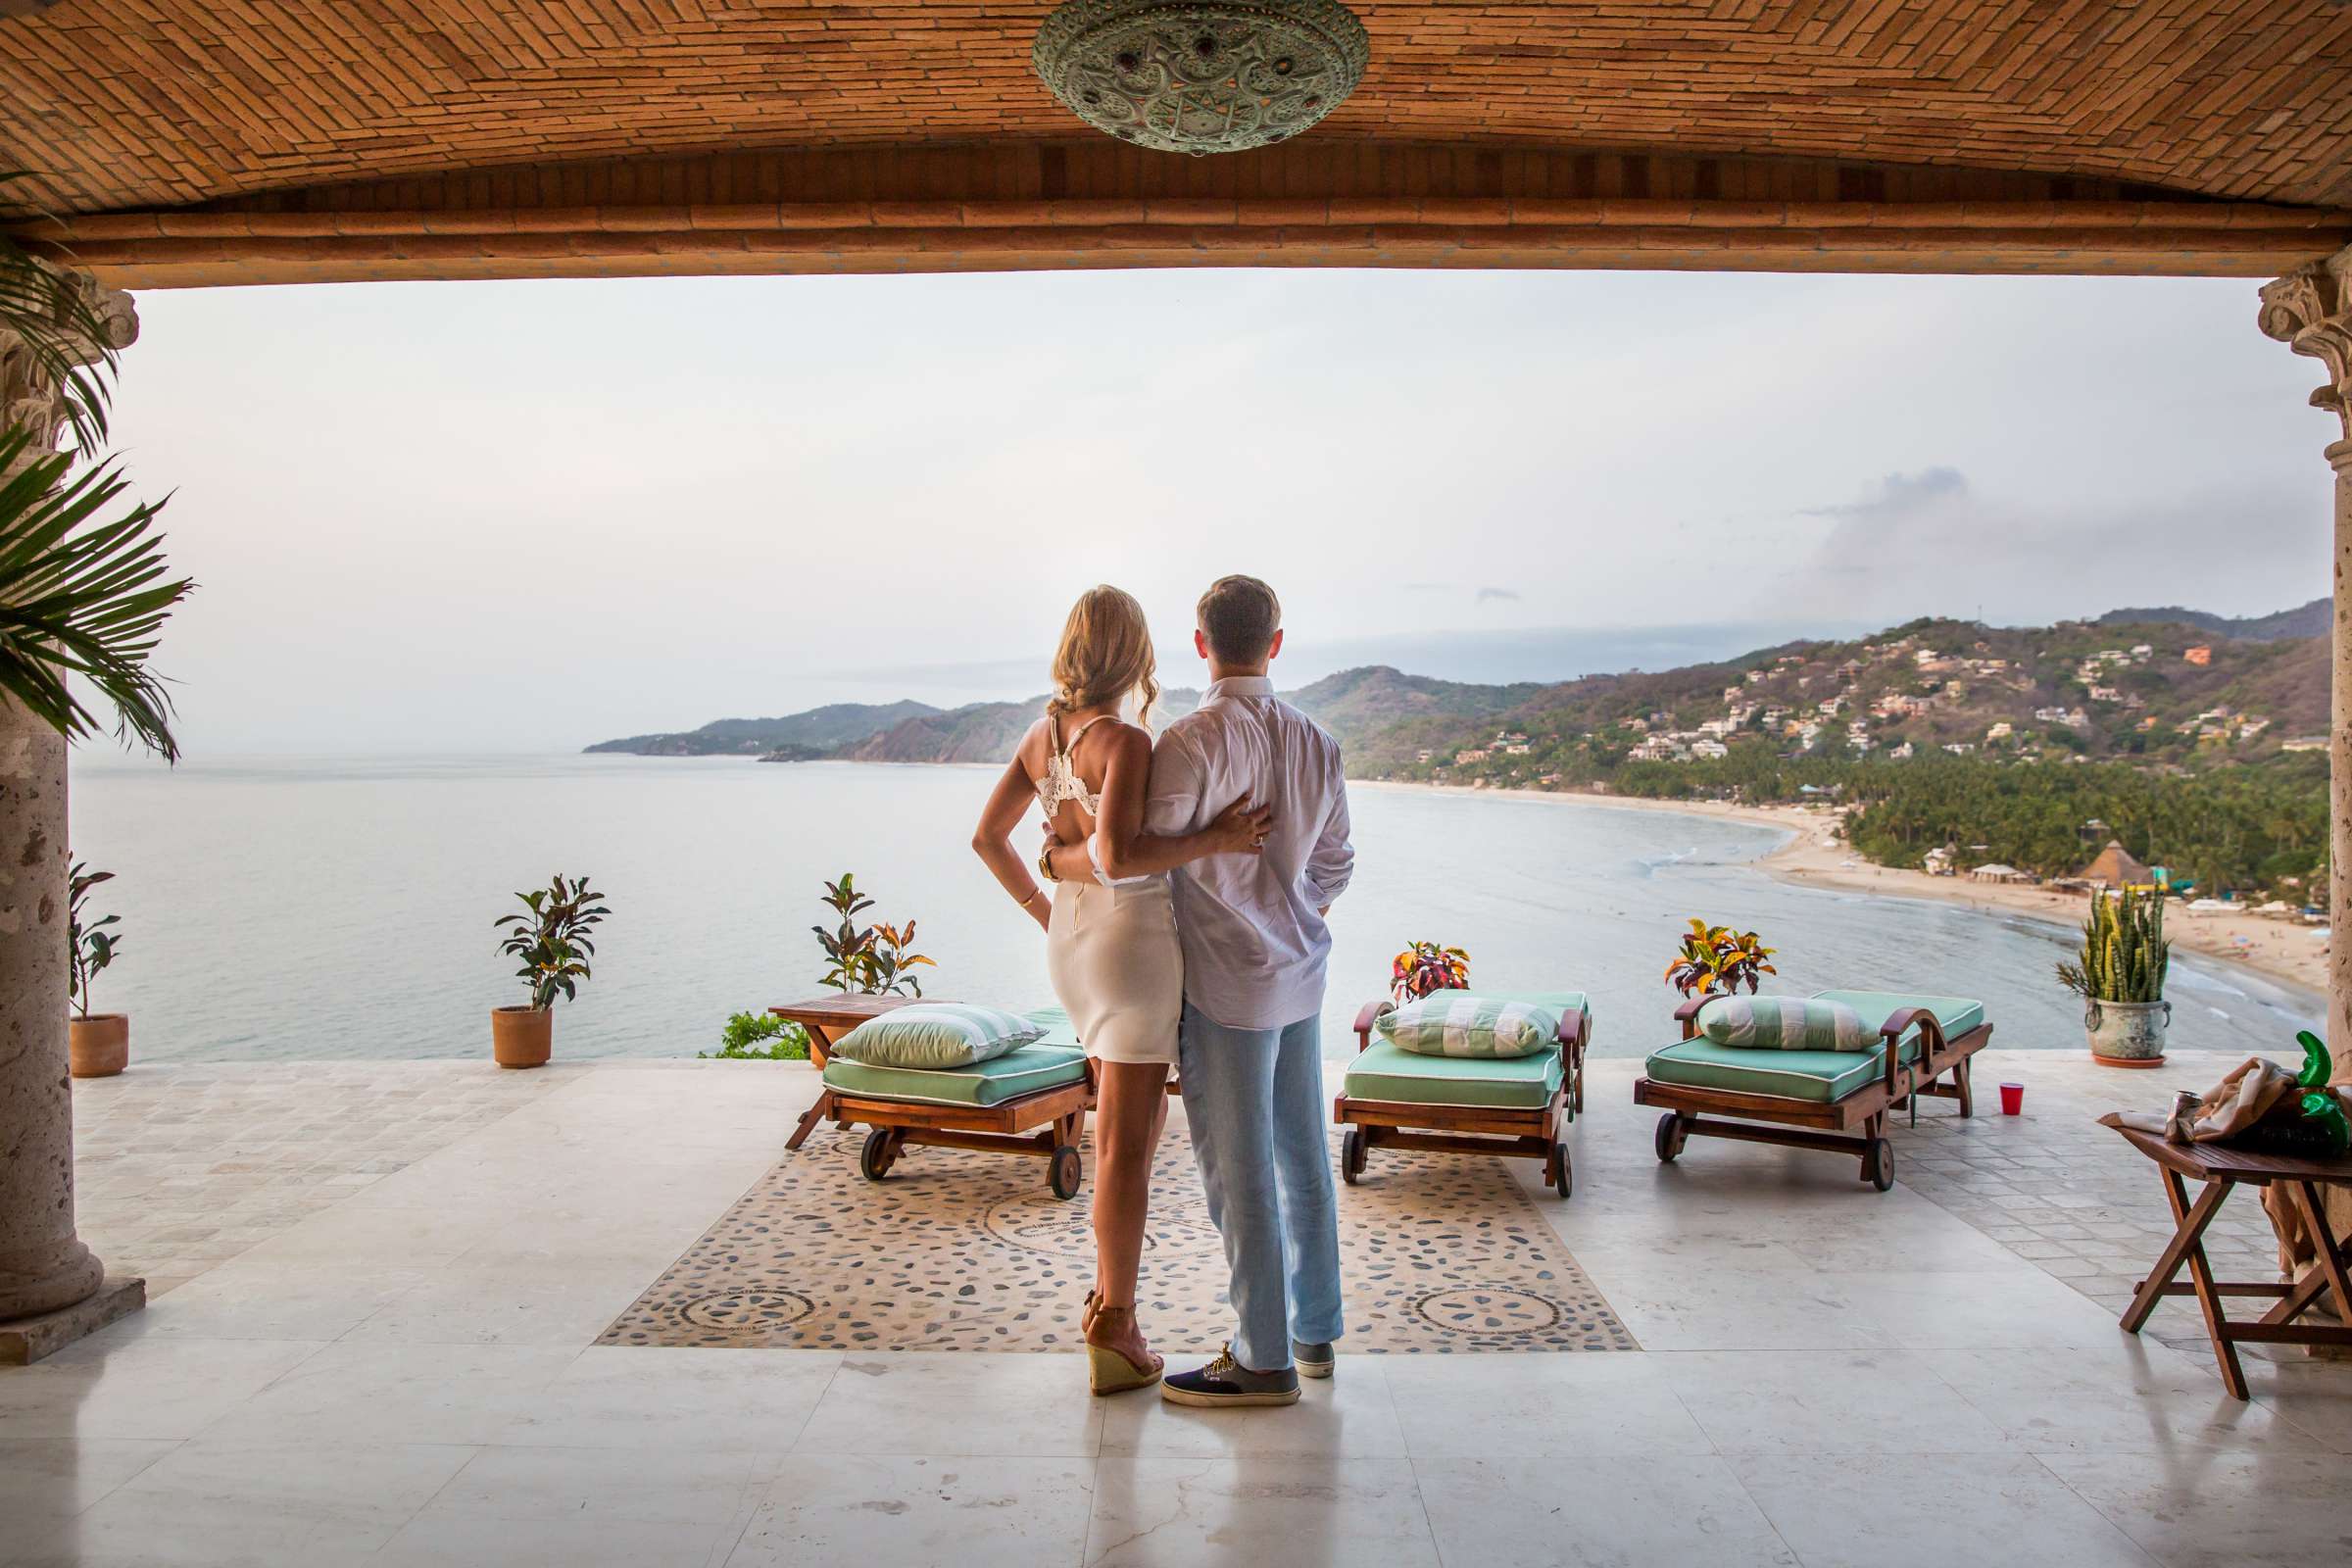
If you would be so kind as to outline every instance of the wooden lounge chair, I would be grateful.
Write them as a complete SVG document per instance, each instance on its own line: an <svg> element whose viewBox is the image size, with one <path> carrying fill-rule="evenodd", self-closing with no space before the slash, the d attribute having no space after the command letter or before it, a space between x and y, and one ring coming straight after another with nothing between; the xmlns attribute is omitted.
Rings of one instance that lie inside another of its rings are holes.
<svg viewBox="0 0 2352 1568"><path fill-rule="evenodd" d="M989 1061L963 1068L910 1069L871 1066L834 1055L823 1062L823 1091L800 1120L785 1149L796 1152L819 1122L831 1119L840 1129L862 1123L871 1129L861 1147L859 1170L870 1181L882 1181L907 1145L928 1145L1044 1157L1049 1161L1049 1185L1056 1197L1067 1200L1079 1190L1082 1172L1080 1148L1085 1116L1096 1104L1093 1069L1064 1011L1046 1007L1027 1014L1050 1029L1045 1039Z"/></svg>
<svg viewBox="0 0 2352 1568"><path fill-rule="evenodd" d="M1340 1172L1351 1186L1364 1173L1371 1149L1381 1147L1539 1158L1545 1162L1545 1180L1564 1200L1573 1190L1573 1170L1563 1131L1583 1107L1585 1055L1592 1030L1587 996L1576 992L1496 993L1483 990L1478 994L1536 1004L1560 1014L1557 1049L1516 1058L1478 1058L1418 1055L1373 1038L1374 1024L1386 1002L1367 1003L1354 1020L1360 1053L1347 1067L1333 1121L1345 1127Z"/></svg>
<svg viewBox="0 0 2352 1568"><path fill-rule="evenodd" d="M1893 1182L1891 1146L1885 1135L1887 1115L1929 1096L1957 1100L1961 1116L1973 1114L1970 1062L1992 1033L1983 1003L1959 998L1835 990L1816 993L1816 999L1851 1006L1880 1039L1866 1052L1791 1051L1719 1046L1700 1037L1694 1018L1705 998L1687 1002L1676 1010L1683 1040L1650 1055L1635 1088L1636 1103L1665 1108L1654 1134L1659 1160L1672 1162L1691 1136L1710 1136L1847 1153L1860 1159L1860 1177L1884 1193Z"/></svg>

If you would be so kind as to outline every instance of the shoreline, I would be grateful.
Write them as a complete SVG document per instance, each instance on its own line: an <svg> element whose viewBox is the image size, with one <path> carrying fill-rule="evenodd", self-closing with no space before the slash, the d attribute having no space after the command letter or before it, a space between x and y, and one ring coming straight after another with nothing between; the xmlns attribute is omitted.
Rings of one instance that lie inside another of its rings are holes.
<svg viewBox="0 0 2352 1568"><path fill-rule="evenodd" d="M1750 806L1708 801L1668 801L1570 791L1512 789L1472 790L1403 781L1349 780L1350 786L1548 802L1572 806L1670 812L1737 821L1777 829L1788 836L1751 863L1765 874L1791 885L1942 902L1984 913L2023 915L2073 930L2082 922L2082 894L2028 885L1972 883L1964 877L1932 877L1923 871L1886 867L1867 860L1845 843L1828 836L1837 818L1828 809L1791 805ZM2176 907L2167 910L2166 936L2185 953L2248 968L2305 998L2315 1011L2325 1014L2328 944L2307 935L2314 928L2248 914L2186 915Z"/></svg>

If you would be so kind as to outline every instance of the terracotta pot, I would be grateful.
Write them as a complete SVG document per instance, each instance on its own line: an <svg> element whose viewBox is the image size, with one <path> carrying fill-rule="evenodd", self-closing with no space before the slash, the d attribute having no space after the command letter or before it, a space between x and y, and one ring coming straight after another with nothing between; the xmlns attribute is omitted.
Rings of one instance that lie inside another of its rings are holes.
<svg viewBox="0 0 2352 1568"><path fill-rule="evenodd" d="M69 1017L70 1073L74 1078L96 1078L119 1074L126 1068L128 1057L128 1022L126 1013L106 1013Z"/></svg>
<svg viewBox="0 0 2352 1568"><path fill-rule="evenodd" d="M2135 1003L2093 1000L2086 1002L2084 1020L2090 1051L2098 1064L2145 1069L2163 1064L2164 1045L2172 1007L2168 1002Z"/></svg>
<svg viewBox="0 0 2352 1568"><path fill-rule="evenodd" d="M530 1068L546 1064L550 1060L552 1045L552 1009L538 1009L527 1006L502 1006L492 1010L494 1057L499 1066L511 1068Z"/></svg>

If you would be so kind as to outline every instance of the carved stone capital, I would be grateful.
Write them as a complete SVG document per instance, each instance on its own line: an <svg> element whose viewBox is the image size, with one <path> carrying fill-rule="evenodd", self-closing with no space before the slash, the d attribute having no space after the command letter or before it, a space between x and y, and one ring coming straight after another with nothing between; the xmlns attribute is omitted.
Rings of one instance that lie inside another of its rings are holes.
<svg viewBox="0 0 2352 1568"><path fill-rule="evenodd" d="M2319 359L2327 368L2328 381L2311 394L2312 405L2334 412L2342 422L2345 439L2352 442L2352 246L2330 257L2296 270L2260 288L2260 329L2299 353Z"/></svg>
<svg viewBox="0 0 2352 1568"><path fill-rule="evenodd" d="M139 320L130 295L103 287L91 273L35 260L31 264L65 284L45 339L82 366L98 363L107 352L127 348L137 337ZM0 425L30 429L37 449L54 451L64 419L65 403L49 363L17 331L0 325ZM82 328L96 326L96 336L74 327L77 321Z"/></svg>

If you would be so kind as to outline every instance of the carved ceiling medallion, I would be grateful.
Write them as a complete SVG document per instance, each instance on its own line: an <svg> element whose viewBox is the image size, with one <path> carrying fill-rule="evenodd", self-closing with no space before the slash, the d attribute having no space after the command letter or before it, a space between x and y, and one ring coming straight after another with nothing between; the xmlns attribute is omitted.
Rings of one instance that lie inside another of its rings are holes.
<svg viewBox="0 0 2352 1568"><path fill-rule="evenodd" d="M1032 67L1056 98L1091 125L1138 146L1196 155L1246 150L1287 140L1319 122L1358 86L1369 59L1369 40L1359 20L1336 0L1067 0L1042 25L1033 50Z"/></svg>

